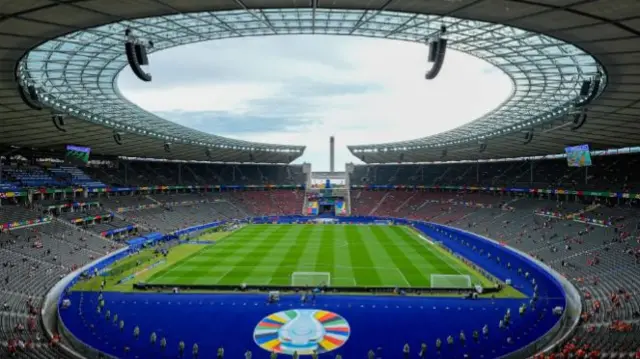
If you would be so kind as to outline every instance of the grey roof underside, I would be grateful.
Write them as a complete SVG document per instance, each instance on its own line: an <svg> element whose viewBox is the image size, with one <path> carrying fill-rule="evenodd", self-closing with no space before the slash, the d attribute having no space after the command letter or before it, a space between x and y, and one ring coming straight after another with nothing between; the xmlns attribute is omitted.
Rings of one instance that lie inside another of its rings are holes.
<svg viewBox="0 0 640 359"><path fill-rule="evenodd" d="M42 148L57 148L68 143L91 146L94 153L117 155L195 160L207 160L204 148L211 147L212 160L235 162L289 162L300 156L303 147L250 143L207 134L180 126L145 112L121 97L112 82L125 63L122 38L116 38L126 24L142 37L155 40L155 51L185 43L235 36L257 36L287 33L324 33L380 37L421 42L443 23L448 24L451 47L486 59L509 74L517 85L513 96L501 111L449 132L405 142L407 150L355 154L366 162L397 162L401 152L404 162L441 160L442 148L426 148L422 145L440 143L493 131L519 123L535 129L534 140L526 146L520 133L491 136L487 140L487 149L479 154L476 142L447 146L447 160L526 156L560 152L568 144L590 143L594 149L640 145L640 125L636 119L640 111L640 2L629 0L578 1L574 0L461 0L457 1L373 0L288 1L270 0L203 1L199 0L116 0L20 1L0 2L0 143ZM583 79L590 78L596 70L582 50L594 57L605 70L606 87L588 108L588 121L579 131L571 131L569 126L544 132L566 120L561 118L542 124L525 124L545 107L552 107L575 96ZM80 110L76 119L68 114L64 133L55 130L49 110L36 111L24 104L17 91L16 66L28 51L39 47L41 52L32 54L31 68L35 83L49 93ZM557 40L571 44L569 57L584 65L584 71L563 72L580 67L557 59L568 55L549 51L523 59L519 51L528 44L532 50L558 47ZM126 126L148 126L189 139L193 145L126 132ZM122 122L123 145L116 144L112 138L113 128L87 119L82 112L95 112ZM81 44L81 51L48 41L65 35L64 42ZM542 38L495 24L504 24L535 33L546 34L550 38ZM164 151L164 142L172 142L171 154ZM282 148L297 148L299 152L282 152ZM93 28L105 25L110 31L97 31ZM536 70L529 67L534 62L541 64Z"/></svg>

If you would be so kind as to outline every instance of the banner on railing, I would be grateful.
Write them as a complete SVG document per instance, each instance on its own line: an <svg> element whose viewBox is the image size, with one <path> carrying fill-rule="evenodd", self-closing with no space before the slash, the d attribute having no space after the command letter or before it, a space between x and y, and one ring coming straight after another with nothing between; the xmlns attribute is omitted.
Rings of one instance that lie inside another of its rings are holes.
<svg viewBox="0 0 640 359"><path fill-rule="evenodd" d="M399 189L438 190L442 189L447 190L478 191L495 192L506 192L544 194L571 195L597 197L621 198L630 199L640 199L640 193L612 192L590 191L583 191L559 189L547 189L525 188L501 187L489 187L467 186L427 186L415 185L411 186L403 185L352 185L351 189Z"/></svg>
<svg viewBox="0 0 640 359"><path fill-rule="evenodd" d="M8 223L0 224L0 228L3 230L11 230L38 224L47 223L51 222L51 217L40 217L42 218L30 219L31 220L17 221Z"/></svg>
<svg viewBox="0 0 640 359"><path fill-rule="evenodd" d="M552 211L536 210L535 213L536 214L541 216L554 218L561 219L571 219L570 216L563 214L559 212Z"/></svg>
<svg viewBox="0 0 640 359"><path fill-rule="evenodd" d="M553 211L536 210L535 214L547 217L562 219L572 220L578 222L587 224L591 224L603 227L608 227L612 225L612 221L608 220L604 220L590 217L587 213L583 213L563 214L559 212Z"/></svg>
<svg viewBox="0 0 640 359"><path fill-rule="evenodd" d="M577 215L573 217L574 221L587 224L590 224L602 227L608 227L614 224L609 220L603 220L589 217L582 215Z"/></svg>
<svg viewBox="0 0 640 359"><path fill-rule="evenodd" d="M161 207L161 204L153 203L154 204L149 204L141 205L126 207L120 207L116 209L117 214L118 213L122 213L130 211L138 210L143 209L149 209Z"/></svg>
<svg viewBox="0 0 640 359"><path fill-rule="evenodd" d="M381 189L436 190L453 190L499 192L526 193L539 194L572 195L591 197L601 197L631 199L640 199L640 193L615 192L599 191L584 191L560 189L553 189L502 187L460 186L434 186L412 185L352 185L351 189ZM226 190L263 189L304 189L305 185L199 185L195 186L147 186L125 187L87 187L86 191L90 193L150 191L182 190L186 190L190 189L195 190L205 189ZM83 192L85 189L78 187L70 187L68 188L50 188L30 189L35 193L49 194L64 193ZM0 198L24 197L29 193L26 191L9 191L5 192L0 192Z"/></svg>
<svg viewBox="0 0 640 359"><path fill-rule="evenodd" d="M33 190L33 193L48 194L67 193L82 192L85 190L84 189L80 187L76 187L54 188L50 188L43 187Z"/></svg>
<svg viewBox="0 0 640 359"><path fill-rule="evenodd" d="M99 205L99 202L95 201L93 202L80 202L66 203L54 205L52 205L45 207L45 209L50 210L60 208L84 207L86 206Z"/></svg>
<svg viewBox="0 0 640 359"><path fill-rule="evenodd" d="M12 191L8 192L0 192L0 199L4 199L16 197L23 197L27 195L27 192L21 191L16 192Z"/></svg>
<svg viewBox="0 0 640 359"><path fill-rule="evenodd" d="M186 186L176 185L174 186L148 186L126 187L108 187L94 188L90 187L86 190L91 193L118 192L152 191L183 190L187 190L214 189L218 190L231 189L235 190L240 189L304 189L304 185L206 185Z"/></svg>
<svg viewBox="0 0 640 359"><path fill-rule="evenodd" d="M118 233L131 231L136 228L137 228L137 225L133 224L135 225L130 225L126 227L116 229L112 230L106 231L101 232L100 234L102 237L106 237L112 235L118 234Z"/></svg>
<svg viewBox="0 0 640 359"><path fill-rule="evenodd" d="M164 205L162 204L154 203L152 204L148 204L126 207L120 207L116 209L116 213L122 213L130 211L145 209L151 209L161 207ZM222 201L217 199L208 200L202 199L204 200L186 201L182 201L168 202L164 204L167 206L186 206L195 204L206 203L213 203Z"/></svg>
<svg viewBox="0 0 640 359"><path fill-rule="evenodd" d="M110 218L108 219L113 218L114 215L111 213L107 213L105 214L99 215L73 219L71 222L76 224L86 222L100 220Z"/></svg>

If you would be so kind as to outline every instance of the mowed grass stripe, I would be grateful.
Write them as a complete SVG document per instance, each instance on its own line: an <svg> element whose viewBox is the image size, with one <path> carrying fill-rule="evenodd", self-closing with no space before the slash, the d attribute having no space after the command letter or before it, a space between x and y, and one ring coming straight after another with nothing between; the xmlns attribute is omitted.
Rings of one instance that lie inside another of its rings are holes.
<svg viewBox="0 0 640 359"><path fill-rule="evenodd" d="M260 258L272 248L275 243L283 238L286 238L286 234L291 228L284 226L279 226L272 232L264 236L254 238L256 245L224 275L217 280L219 284L238 284L238 278L244 279L250 274L253 269L251 267L255 265L258 258Z"/></svg>
<svg viewBox="0 0 640 359"><path fill-rule="evenodd" d="M287 234L278 239L276 239L269 251L265 253L258 259L253 271L243 281L249 284L263 284L267 283L280 284L288 284L289 279L285 277L281 278L277 277L276 271L282 260L282 254L290 249L296 242L304 228L300 226L288 226Z"/></svg>
<svg viewBox="0 0 640 359"><path fill-rule="evenodd" d="M303 250L299 258L294 271L301 272L313 272L315 269L317 256L321 246L323 226L312 225L313 229L309 235L306 239L306 245Z"/></svg>
<svg viewBox="0 0 640 359"><path fill-rule="evenodd" d="M203 248L178 261L163 269L150 276L147 281L150 283L156 281L161 278L166 276L170 276L170 273L178 267L176 266L183 264L187 262L191 259L196 257L200 255L207 250L209 246L204 246Z"/></svg>
<svg viewBox="0 0 640 359"><path fill-rule="evenodd" d="M218 266L210 269L210 278L209 283L218 284L237 284L245 282L244 278L250 273L255 270L255 263L260 259L256 259L251 263L247 263L247 258L251 257L253 253L262 252L266 246L265 241L273 240L274 241L281 238L281 233L278 232L279 228L274 226L271 229L267 226L258 225L256 226L251 226L247 236L242 238L245 242L243 245L240 241L235 244L245 248L237 251L224 262L224 265ZM260 278L256 281L249 284L255 284L264 282L265 278Z"/></svg>
<svg viewBox="0 0 640 359"><path fill-rule="evenodd" d="M430 286L430 274L457 274L458 270L473 277L475 272L449 254L435 246L426 244L411 229L398 226L354 225L280 225L266 224L262 225L250 225L228 235L224 240L209 246L187 260L169 263L166 271L153 276L153 283L174 284L221 284L238 285L244 282L257 285L263 284L290 285L292 272L330 272L332 286Z"/></svg>
<svg viewBox="0 0 640 359"><path fill-rule="evenodd" d="M407 244L406 239L412 235L409 233L399 233L390 229L385 229L388 236L393 242L396 248L406 256L406 260L414 265L422 274L426 279L430 281L431 274L436 273L441 273L435 259L430 256L424 257L422 256L422 252L428 251L424 248L416 248Z"/></svg>
<svg viewBox="0 0 640 359"><path fill-rule="evenodd" d="M217 278L216 273L228 271L238 260L241 256L237 255L237 252L251 248L260 242L250 241L253 237L250 231L238 231L229 236L226 240L214 245L207 246L204 250L182 262L176 264L161 278L156 279L157 283L204 284L217 282L211 280L212 276ZM276 230L275 227L269 229L269 233Z"/></svg>
<svg viewBox="0 0 640 359"><path fill-rule="evenodd" d="M396 233L402 234L400 236L405 244L421 255L423 259L430 262L438 271L434 274L470 274L465 272L461 273L454 268L447 262L446 262L441 254L434 251L429 247L430 245L423 242L418 242L421 238L416 238L416 234L411 232L410 230L403 227L393 227L390 229Z"/></svg>
<svg viewBox="0 0 640 359"><path fill-rule="evenodd" d="M347 226L344 225L332 227L334 235L333 254L334 265L331 277L331 286L352 286L356 285L355 278L350 257L349 245L347 239Z"/></svg>
<svg viewBox="0 0 640 359"><path fill-rule="evenodd" d="M402 274L410 286L423 287L429 286L430 282L430 273L424 275L415 265L396 244L396 240L402 240L405 234L398 235L398 233L385 226L386 227L372 227L371 230L374 235L379 241L391 260Z"/></svg>
<svg viewBox="0 0 640 359"><path fill-rule="evenodd" d="M361 230L358 226L345 226L345 233L347 237L349 255L356 284L362 286L379 286L384 284L379 276L377 271L373 270L375 266L370 256L369 251L364 242Z"/></svg>
<svg viewBox="0 0 640 359"><path fill-rule="evenodd" d="M393 260L385 248L388 239L383 237L379 239L374 233L374 229L379 226L368 226L361 229L367 239L364 244L369 248L369 253L375 264L373 270L377 271L378 275L385 286L410 286L410 284Z"/></svg>
<svg viewBox="0 0 640 359"><path fill-rule="evenodd" d="M340 226L331 226L325 225L321 227L319 249L316 254L314 271L319 272L330 272L332 276L335 276L334 269L335 262L334 253L335 242L337 238L336 230Z"/></svg>
<svg viewBox="0 0 640 359"><path fill-rule="evenodd" d="M280 263L277 267L269 284L290 284L290 276L293 271L292 269L297 267L306 246L308 238L310 237L315 227L311 225L304 225L303 228L296 237L294 242L285 253L281 253L282 259ZM289 278L289 283L283 283L277 278L282 278L284 277Z"/></svg>
<svg viewBox="0 0 640 359"><path fill-rule="evenodd" d="M489 279L466 264L458 258L454 256L446 250L436 245L430 245L420 238L415 230L409 227L403 227L402 230L407 233L409 233L414 240L427 249L447 264L453 271L453 273L439 273L442 274L459 274L470 275L473 283L476 284L480 284L483 286L492 286L494 283Z"/></svg>

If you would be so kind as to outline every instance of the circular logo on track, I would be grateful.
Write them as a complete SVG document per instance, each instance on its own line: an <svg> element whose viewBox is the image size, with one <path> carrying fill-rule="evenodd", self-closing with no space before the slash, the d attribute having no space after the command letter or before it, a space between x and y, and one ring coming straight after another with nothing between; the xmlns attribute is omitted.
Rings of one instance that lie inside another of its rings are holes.
<svg viewBox="0 0 640 359"><path fill-rule="evenodd" d="M338 314L329 311L310 309L299 309L278 312L267 316L259 322L254 331L254 341L261 347L267 351L291 355L296 352L300 355L311 355L315 350L319 354L329 352L342 346L350 336L350 328L348 322Z"/></svg>

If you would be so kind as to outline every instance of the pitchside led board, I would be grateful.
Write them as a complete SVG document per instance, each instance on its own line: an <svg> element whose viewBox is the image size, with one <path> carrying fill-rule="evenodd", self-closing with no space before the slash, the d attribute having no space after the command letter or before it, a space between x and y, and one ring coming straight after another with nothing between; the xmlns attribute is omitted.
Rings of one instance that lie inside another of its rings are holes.
<svg viewBox="0 0 640 359"><path fill-rule="evenodd" d="M567 162L569 167L584 167L591 166L592 164L589 146L587 143L583 145L573 146L565 148L567 158Z"/></svg>
<svg viewBox="0 0 640 359"><path fill-rule="evenodd" d="M65 163L76 166L85 166L89 160L90 148L72 145L67 145L66 148Z"/></svg>

